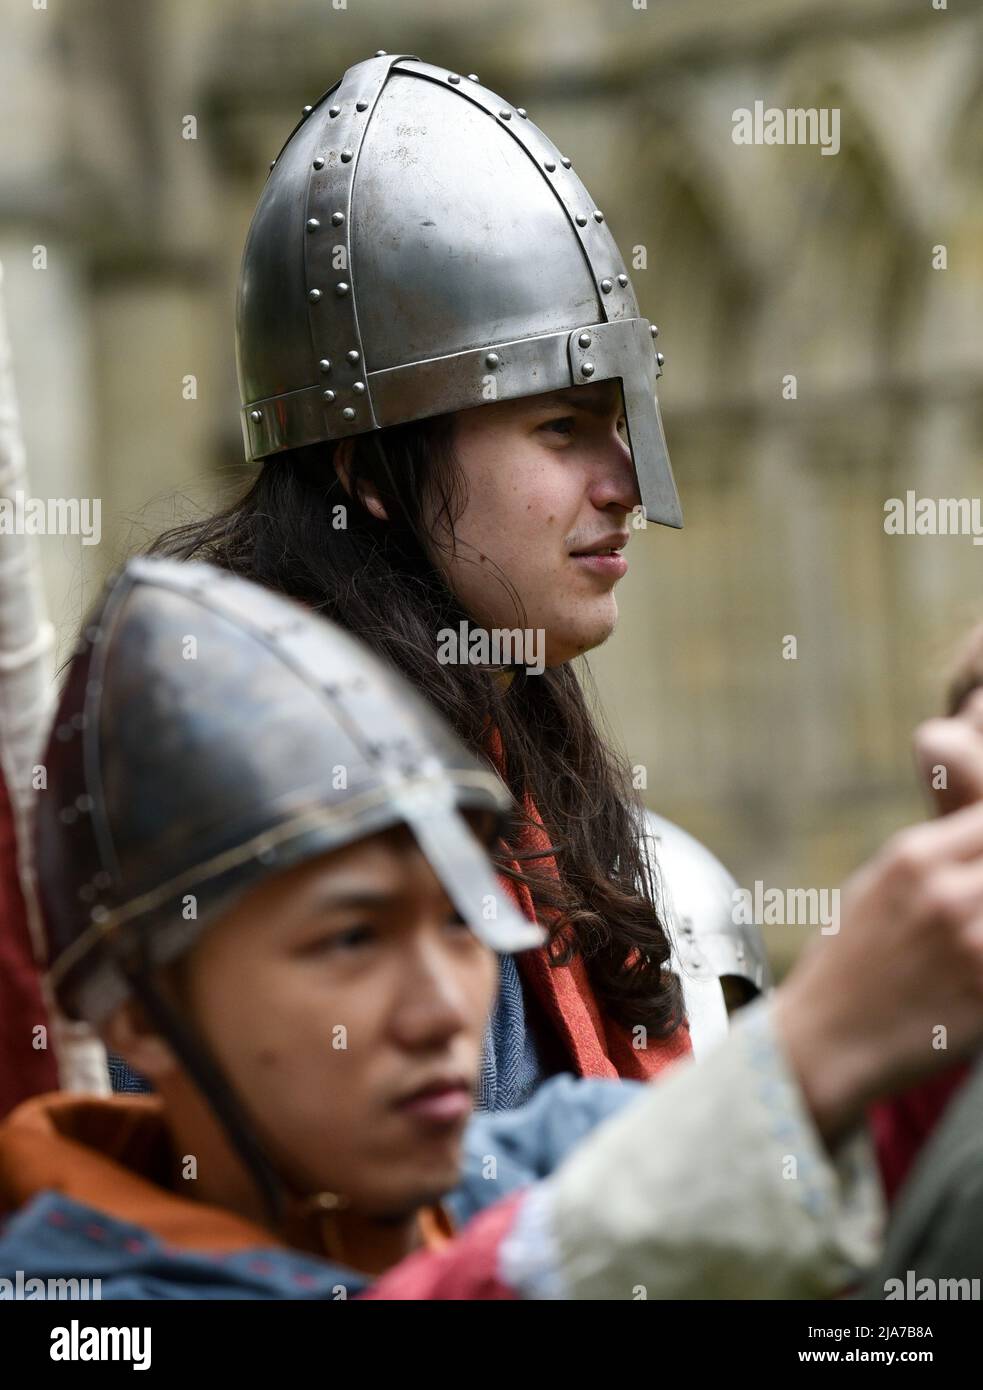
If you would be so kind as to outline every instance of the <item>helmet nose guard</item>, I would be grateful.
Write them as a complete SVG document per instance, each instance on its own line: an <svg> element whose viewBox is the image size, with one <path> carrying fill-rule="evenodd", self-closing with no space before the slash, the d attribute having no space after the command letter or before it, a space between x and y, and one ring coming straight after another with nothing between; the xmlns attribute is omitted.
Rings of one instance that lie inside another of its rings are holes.
<svg viewBox="0 0 983 1390"><path fill-rule="evenodd" d="M381 55L356 64L305 114L274 161L245 242L237 304L237 357L245 450L251 462L303 445L338 439L458 410L614 378L622 382L631 453L646 519L679 528L682 518L654 388L661 369L651 324L642 317L619 248L571 163L527 116L478 82L406 55Z"/></svg>

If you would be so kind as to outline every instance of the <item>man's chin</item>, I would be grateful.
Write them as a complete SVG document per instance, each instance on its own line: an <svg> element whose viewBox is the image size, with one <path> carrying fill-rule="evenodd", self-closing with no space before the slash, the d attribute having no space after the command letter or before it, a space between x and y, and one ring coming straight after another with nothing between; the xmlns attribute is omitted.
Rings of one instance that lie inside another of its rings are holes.
<svg viewBox="0 0 983 1390"><path fill-rule="evenodd" d="M388 1213L405 1213L440 1200L459 1185L463 1169L463 1124L459 1132L430 1138L429 1142L401 1145L393 1151L384 1176L392 1178L392 1187L388 1193L380 1182L380 1209Z"/></svg>
<svg viewBox="0 0 983 1390"><path fill-rule="evenodd" d="M547 666L559 665L589 652L602 645L614 632L617 621L617 610L594 623L579 625L576 629L572 628L564 637L563 641L555 644L558 651L563 653L554 660L547 657Z"/></svg>
<svg viewBox="0 0 983 1390"><path fill-rule="evenodd" d="M417 1182L408 1185L402 1193L395 1194L381 1204L374 1218L383 1222L397 1222L405 1220L422 1209L439 1203L456 1188L460 1180L460 1173L456 1170L440 1177L435 1175L422 1178Z"/></svg>

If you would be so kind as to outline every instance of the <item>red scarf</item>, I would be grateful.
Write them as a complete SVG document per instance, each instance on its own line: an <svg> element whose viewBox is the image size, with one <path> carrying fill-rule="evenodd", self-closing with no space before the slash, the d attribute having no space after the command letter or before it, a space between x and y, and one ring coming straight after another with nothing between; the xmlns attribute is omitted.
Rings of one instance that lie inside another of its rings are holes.
<svg viewBox="0 0 983 1390"><path fill-rule="evenodd" d="M649 1080L670 1063L691 1051L688 1027L684 1022L667 1040L649 1037L645 1048L633 1046L633 1030L602 1015L585 964L578 954L567 966L552 963L546 946L518 954L516 962L525 985L540 1006L563 1047L573 1072L581 1076ZM534 803L527 793L523 807L533 823L523 829L522 852L549 849L550 841ZM527 886L503 877L501 881L526 918L537 920L531 894ZM489 735L488 752L500 774L504 776L504 759L500 731L494 728ZM555 856L549 855L534 862L546 872L559 877ZM518 860L508 867L520 870Z"/></svg>

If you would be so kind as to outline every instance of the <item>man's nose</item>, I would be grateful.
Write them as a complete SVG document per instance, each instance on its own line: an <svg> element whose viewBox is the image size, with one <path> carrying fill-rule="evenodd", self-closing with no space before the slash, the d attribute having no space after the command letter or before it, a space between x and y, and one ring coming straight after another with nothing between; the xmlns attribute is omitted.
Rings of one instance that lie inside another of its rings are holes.
<svg viewBox="0 0 983 1390"><path fill-rule="evenodd" d="M615 507L627 513L642 503L632 455L628 445L618 431L614 430L607 442L602 456L598 461L598 468L592 493L593 504L600 509Z"/></svg>
<svg viewBox="0 0 983 1390"><path fill-rule="evenodd" d="M391 1028L402 1046L417 1048L433 1046L446 1041L467 1026L469 1021L466 995L453 962L437 940L418 941L401 965L399 991L391 1016Z"/></svg>

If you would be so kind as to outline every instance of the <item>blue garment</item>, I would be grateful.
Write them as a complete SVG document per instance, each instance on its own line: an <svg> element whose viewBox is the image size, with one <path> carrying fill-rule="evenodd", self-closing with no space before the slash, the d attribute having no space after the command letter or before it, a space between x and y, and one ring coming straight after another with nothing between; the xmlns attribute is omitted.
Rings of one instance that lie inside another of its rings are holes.
<svg viewBox="0 0 983 1390"><path fill-rule="evenodd" d="M0 1230L0 1278L13 1282L21 1270L25 1279L99 1279L102 1299L251 1299L294 1298L339 1301L363 1291L372 1280L346 1267L297 1251L266 1247L215 1255L174 1248L146 1229L117 1219L52 1190L40 1193L9 1217ZM546 1081L529 1104L509 1113L475 1115L466 1131L461 1182L444 1203L457 1226L511 1193L549 1175L571 1149L602 1120L619 1110L639 1093L641 1083L577 1079L565 1074Z"/></svg>
<svg viewBox="0 0 983 1390"><path fill-rule="evenodd" d="M514 1110L530 1098L547 1076L533 1030L528 1026L523 990L514 955L499 955L499 991L485 1037L476 1100L477 1110L488 1112Z"/></svg>
<svg viewBox="0 0 983 1390"><path fill-rule="evenodd" d="M147 1093L152 1093L153 1088L140 1073L130 1068L122 1058L110 1053L108 1057L108 1067L112 1091L116 1093L136 1094Z"/></svg>

